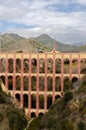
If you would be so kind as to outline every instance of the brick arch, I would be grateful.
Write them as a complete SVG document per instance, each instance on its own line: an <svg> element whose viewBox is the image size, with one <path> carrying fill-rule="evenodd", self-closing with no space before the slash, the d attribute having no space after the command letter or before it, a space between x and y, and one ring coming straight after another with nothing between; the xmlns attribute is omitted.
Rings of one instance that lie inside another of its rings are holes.
<svg viewBox="0 0 86 130"><path fill-rule="evenodd" d="M48 76L47 79L47 91L52 91L52 86L53 88L52 84L53 80L51 76Z"/></svg>
<svg viewBox="0 0 86 130"><path fill-rule="evenodd" d="M8 71L9 73L13 73L13 65L14 63L12 58L9 58L8 61Z"/></svg>
<svg viewBox="0 0 86 130"><path fill-rule="evenodd" d="M48 73L52 73L53 71L53 59L52 58L48 58L47 61L47 71Z"/></svg>
<svg viewBox="0 0 86 130"><path fill-rule="evenodd" d="M69 58L65 58L64 61L64 74L69 74L70 72L70 59Z"/></svg>
<svg viewBox="0 0 86 130"><path fill-rule="evenodd" d="M4 73L6 72L6 59L5 58L1 58L1 72Z"/></svg>
<svg viewBox="0 0 86 130"><path fill-rule="evenodd" d="M74 76L73 78L72 76L72 83L74 83L78 81L78 77Z"/></svg>
<svg viewBox="0 0 86 130"><path fill-rule="evenodd" d="M39 58L39 72L41 73L45 73L45 61L42 57L40 60Z"/></svg>
<svg viewBox="0 0 86 130"><path fill-rule="evenodd" d="M24 71L24 73L28 73L29 71L29 59L25 58L23 61Z"/></svg>
<svg viewBox="0 0 86 130"><path fill-rule="evenodd" d="M37 59L36 58L32 58L31 61L31 71L32 73L36 73L37 71Z"/></svg>
<svg viewBox="0 0 86 130"><path fill-rule="evenodd" d="M21 77L17 75L16 78L15 83L16 81L16 90L21 90Z"/></svg>
<svg viewBox="0 0 86 130"><path fill-rule="evenodd" d="M15 97L20 103L20 94L18 93L16 93L15 96Z"/></svg>
<svg viewBox="0 0 86 130"><path fill-rule="evenodd" d="M40 94L42 95L39 95L39 109L44 109L44 95Z"/></svg>
<svg viewBox="0 0 86 130"><path fill-rule="evenodd" d="M21 73L21 60L22 59L18 58L16 60L16 73Z"/></svg>
<svg viewBox="0 0 86 130"><path fill-rule="evenodd" d="M72 74L77 74L78 72L78 59L77 58L73 58L72 61Z"/></svg>
<svg viewBox="0 0 86 130"><path fill-rule="evenodd" d="M8 88L9 90L13 90L13 76L8 76Z"/></svg>
<svg viewBox="0 0 86 130"><path fill-rule="evenodd" d="M28 107L28 96L29 95L25 94L23 96L23 107L29 108Z"/></svg>
<svg viewBox="0 0 86 130"><path fill-rule="evenodd" d="M29 83L28 76L24 76L23 79L23 83L24 87L23 87L25 91L29 89Z"/></svg>
<svg viewBox="0 0 86 130"><path fill-rule="evenodd" d="M5 86L6 79L4 75L1 75L0 78L2 81Z"/></svg>
<svg viewBox="0 0 86 130"><path fill-rule="evenodd" d="M58 77L58 75L55 79L55 91L61 91L61 77Z"/></svg>
<svg viewBox="0 0 86 130"><path fill-rule="evenodd" d="M70 79L67 75L65 78L64 76L64 91L66 91L70 89Z"/></svg>
<svg viewBox="0 0 86 130"><path fill-rule="evenodd" d="M32 91L36 91L36 87L37 77L36 76L32 76L31 79L31 89Z"/></svg>
<svg viewBox="0 0 86 130"><path fill-rule="evenodd" d="M80 71L81 69L80 73L82 74L86 74L86 58L82 58L80 61Z"/></svg>
<svg viewBox="0 0 86 130"><path fill-rule="evenodd" d="M43 116L44 114L45 113L41 112L37 115L39 116Z"/></svg>
<svg viewBox="0 0 86 130"><path fill-rule="evenodd" d="M36 117L36 113L35 112L31 112L31 118L32 118Z"/></svg>
<svg viewBox="0 0 86 130"><path fill-rule="evenodd" d="M56 58L55 63L55 73L61 73L61 59L60 58Z"/></svg>
<svg viewBox="0 0 86 130"><path fill-rule="evenodd" d="M36 109L36 96L37 95L33 94L31 96L31 108L34 109L32 108Z"/></svg>
<svg viewBox="0 0 86 130"><path fill-rule="evenodd" d="M49 108L52 104L52 95L48 94L47 97L47 109L49 109Z"/></svg>
<svg viewBox="0 0 86 130"><path fill-rule="evenodd" d="M40 76L39 79L39 91L44 91L44 76Z"/></svg>
<svg viewBox="0 0 86 130"><path fill-rule="evenodd" d="M60 99L61 99L61 95L57 94L56 96L55 94L55 100Z"/></svg>

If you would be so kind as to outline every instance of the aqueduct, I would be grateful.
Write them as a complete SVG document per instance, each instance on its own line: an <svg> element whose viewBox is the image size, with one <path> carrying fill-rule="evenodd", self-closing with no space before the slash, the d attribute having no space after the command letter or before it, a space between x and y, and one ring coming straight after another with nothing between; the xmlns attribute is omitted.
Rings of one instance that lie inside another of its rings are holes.
<svg viewBox="0 0 86 130"><path fill-rule="evenodd" d="M0 77L2 80L6 90L6 92L10 92L12 96L17 98L18 99L20 103L20 107L24 107L27 114L32 117L35 116L37 116L46 112L51 104L54 103L55 99L61 97L63 92L65 89L64 85L66 80L68 81L75 82L85 74L86 74L86 53L61 53L55 50L55 47L54 47L52 52L48 52L40 53L42 52L26 53L0 53Z"/></svg>

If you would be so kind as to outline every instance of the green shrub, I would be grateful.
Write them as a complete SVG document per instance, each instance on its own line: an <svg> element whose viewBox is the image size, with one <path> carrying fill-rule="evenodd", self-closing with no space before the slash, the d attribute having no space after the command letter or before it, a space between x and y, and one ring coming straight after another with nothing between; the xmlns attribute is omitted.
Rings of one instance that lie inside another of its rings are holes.
<svg viewBox="0 0 86 130"><path fill-rule="evenodd" d="M7 115L9 123L10 128L13 130L22 130L26 127L27 123L27 120L23 112L20 110L11 106L11 108L10 106L7 110Z"/></svg>
<svg viewBox="0 0 86 130"><path fill-rule="evenodd" d="M63 100L65 104L69 101L73 99L73 93L69 91L67 91L64 96Z"/></svg>
<svg viewBox="0 0 86 130"><path fill-rule="evenodd" d="M3 114L1 112L0 114L0 122L2 122L3 118Z"/></svg>
<svg viewBox="0 0 86 130"><path fill-rule="evenodd" d="M85 127L86 129L85 123L82 121L81 121L77 124L78 130L86 130Z"/></svg>

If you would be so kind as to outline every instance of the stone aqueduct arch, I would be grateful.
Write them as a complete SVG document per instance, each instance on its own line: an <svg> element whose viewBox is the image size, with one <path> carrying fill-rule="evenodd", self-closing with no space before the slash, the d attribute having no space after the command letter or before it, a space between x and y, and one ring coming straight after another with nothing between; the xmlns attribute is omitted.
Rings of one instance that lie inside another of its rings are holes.
<svg viewBox="0 0 86 130"><path fill-rule="evenodd" d="M3 83L6 87L6 92L10 92L12 96L17 98L19 100L20 104L20 106L25 108L26 113L30 116L37 116L46 112L51 104L54 103L55 99L61 97L64 90L64 84L65 80L70 80L74 82L85 74L86 74L86 53L60 53L56 51L54 48L52 52L38 53L0 53L0 78L2 79ZM77 71L73 70L73 65L74 65L76 69L76 62L77 64ZM63 65L66 64L66 67ZM82 71L81 69L82 67Z"/></svg>

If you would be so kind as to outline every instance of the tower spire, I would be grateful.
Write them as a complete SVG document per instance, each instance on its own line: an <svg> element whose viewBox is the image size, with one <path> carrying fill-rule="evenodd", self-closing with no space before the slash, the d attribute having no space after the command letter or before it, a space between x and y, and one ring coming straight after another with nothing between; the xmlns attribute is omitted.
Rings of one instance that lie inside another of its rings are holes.
<svg viewBox="0 0 86 130"><path fill-rule="evenodd" d="M53 52L57 51L56 50L56 41L54 39L53 48Z"/></svg>

